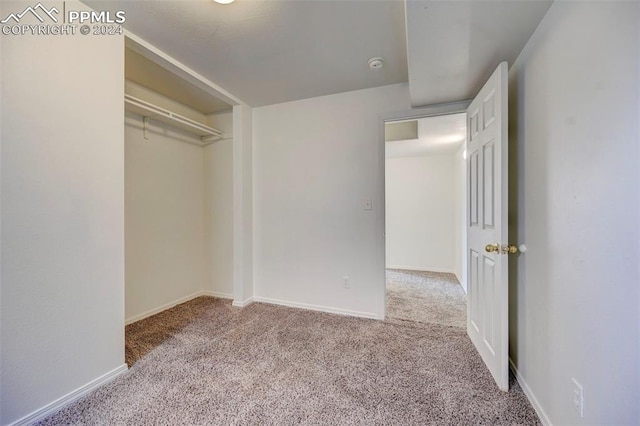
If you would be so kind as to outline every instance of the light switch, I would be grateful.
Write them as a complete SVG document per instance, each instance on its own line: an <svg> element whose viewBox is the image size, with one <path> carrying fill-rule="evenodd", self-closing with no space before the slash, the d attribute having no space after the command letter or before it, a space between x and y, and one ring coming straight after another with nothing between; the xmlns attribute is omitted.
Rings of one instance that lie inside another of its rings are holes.
<svg viewBox="0 0 640 426"><path fill-rule="evenodd" d="M366 199L364 203L364 210L372 210L372 201L370 199Z"/></svg>

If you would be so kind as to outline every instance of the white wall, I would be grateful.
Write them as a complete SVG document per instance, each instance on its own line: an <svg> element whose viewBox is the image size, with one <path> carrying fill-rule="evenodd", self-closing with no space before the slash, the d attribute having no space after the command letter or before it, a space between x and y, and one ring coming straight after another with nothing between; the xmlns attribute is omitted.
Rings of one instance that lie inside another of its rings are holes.
<svg viewBox="0 0 640 426"><path fill-rule="evenodd" d="M142 128L142 116L127 113L125 135L125 171L126 285L125 310L127 323L161 307L191 296L203 290L205 267L204 184L205 180L203 148L186 142L199 143L198 137L150 119L148 139L144 139Z"/></svg>
<svg viewBox="0 0 640 426"><path fill-rule="evenodd" d="M386 158L386 175L386 268L433 271L454 273L455 223L454 153L413 157Z"/></svg>
<svg viewBox="0 0 640 426"><path fill-rule="evenodd" d="M318 306L380 317L384 311L384 218L383 214L384 180L383 172L384 160L380 130L381 115L410 109L407 84L400 84L256 108L253 113L254 161L254 262L255 294L257 298ZM373 211L363 210L366 199L373 201ZM343 276L349 276L351 288L343 288Z"/></svg>
<svg viewBox="0 0 640 426"><path fill-rule="evenodd" d="M454 204L453 218L454 224L454 273L465 291L467 291L467 281L466 232L466 160L463 155L466 149L466 143L463 143L459 150L453 155L454 168L453 172Z"/></svg>
<svg viewBox="0 0 640 426"><path fill-rule="evenodd" d="M119 36L78 36L2 36L1 127L1 220L2 224L1 307L1 424L11 423L102 376L124 366L124 236L123 55L123 39ZM1 15L23 11L25 3L2 2ZM84 9L84 5L67 0L67 8Z"/></svg>
<svg viewBox="0 0 640 426"><path fill-rule="evenodd" d="M233 250L234 306L244 306L253 300L254 290L253 240L253 151L253 110L249 106L242 104L233 106L233 216Z"/></svg>
<svg viewBox="0 0 640 426"><path fill-rule="evenodd" d="M215 294L229 298L233 298L233 141L229 139L211 144L204 148L205 164L205 235L205 267L206 268L204 289ZM232 133L232 113L227 113L211 115L211 122L214 127L222 131L228 138Z"/></svg>
<svg viewBox="0 0 640 426"><path fill-rule="evenodd" d="M548 419L555 424L638 424L640 420L640 307L639 158L640 138L638 120L640 116L640 2L555 2L510 71L510 140L512 199L510 214L512 221L511 240L527 243L528 252L513 259L510 294L510 351L512 359ZM584 386L584 418L580 420L572 405L572 376Z"/></svg>

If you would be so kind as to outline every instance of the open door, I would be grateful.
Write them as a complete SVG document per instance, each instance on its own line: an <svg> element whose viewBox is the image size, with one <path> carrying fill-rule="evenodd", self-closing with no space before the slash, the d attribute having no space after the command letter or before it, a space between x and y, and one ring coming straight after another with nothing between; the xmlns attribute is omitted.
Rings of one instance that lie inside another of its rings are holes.
<svg viewBox="0 0 640 426"><path fill-rule="evenodd" d="M508 106L507 81L508 67L506 62L502 62L487 81L467 110L468 135L467 150L467 192L468 196L467 219L468 278L467 332L501 390L507 391L509 387L508 372L508 260L506 254L518 249L506 244L508 236L508 181L507 110Z"/></svg>

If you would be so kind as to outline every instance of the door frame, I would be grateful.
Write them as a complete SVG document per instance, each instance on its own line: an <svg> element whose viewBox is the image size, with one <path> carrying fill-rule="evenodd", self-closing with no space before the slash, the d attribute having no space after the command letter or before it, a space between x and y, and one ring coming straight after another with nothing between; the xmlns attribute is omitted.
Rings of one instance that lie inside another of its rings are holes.
<svg viewBox="0 0 640 426"><path fill-rule="evenodd" d="M471 103L471 100L465 100L456 102L437 104L416 108L406 111L401 111L380 116L379 123L379 134L378 153L380 174L382 181L378 186L380 190L378 197L381 201L380 213L378 216L380 221L377 225L379 232L379 244L378 265L381 265L378 272L380 275L382 284L380 298L381 302L379 314L379 319L384 320L386 317L386 206L385 189L386 185L385 130L385 124L389 122L416 119L461 113L467 113L467 109ZM467 189L465 184L465 198Z"/></svg>

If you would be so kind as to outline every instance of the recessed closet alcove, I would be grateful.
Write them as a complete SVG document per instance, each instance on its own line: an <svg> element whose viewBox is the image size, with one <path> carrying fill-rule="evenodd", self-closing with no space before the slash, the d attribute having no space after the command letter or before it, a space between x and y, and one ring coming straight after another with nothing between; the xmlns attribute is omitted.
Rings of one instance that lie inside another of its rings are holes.
<svg viewBox="0 0 640 426"><path fill-rule="evenodd" d="M125 322L129 324L199 295L207 294L229 298L233 297L233 141L232 137L233 125L232 103L214 94L202 83L194 82L193 72L174 61L160 64L153 59L161 56L128 38L125 53L125 249Z"/></svg>

